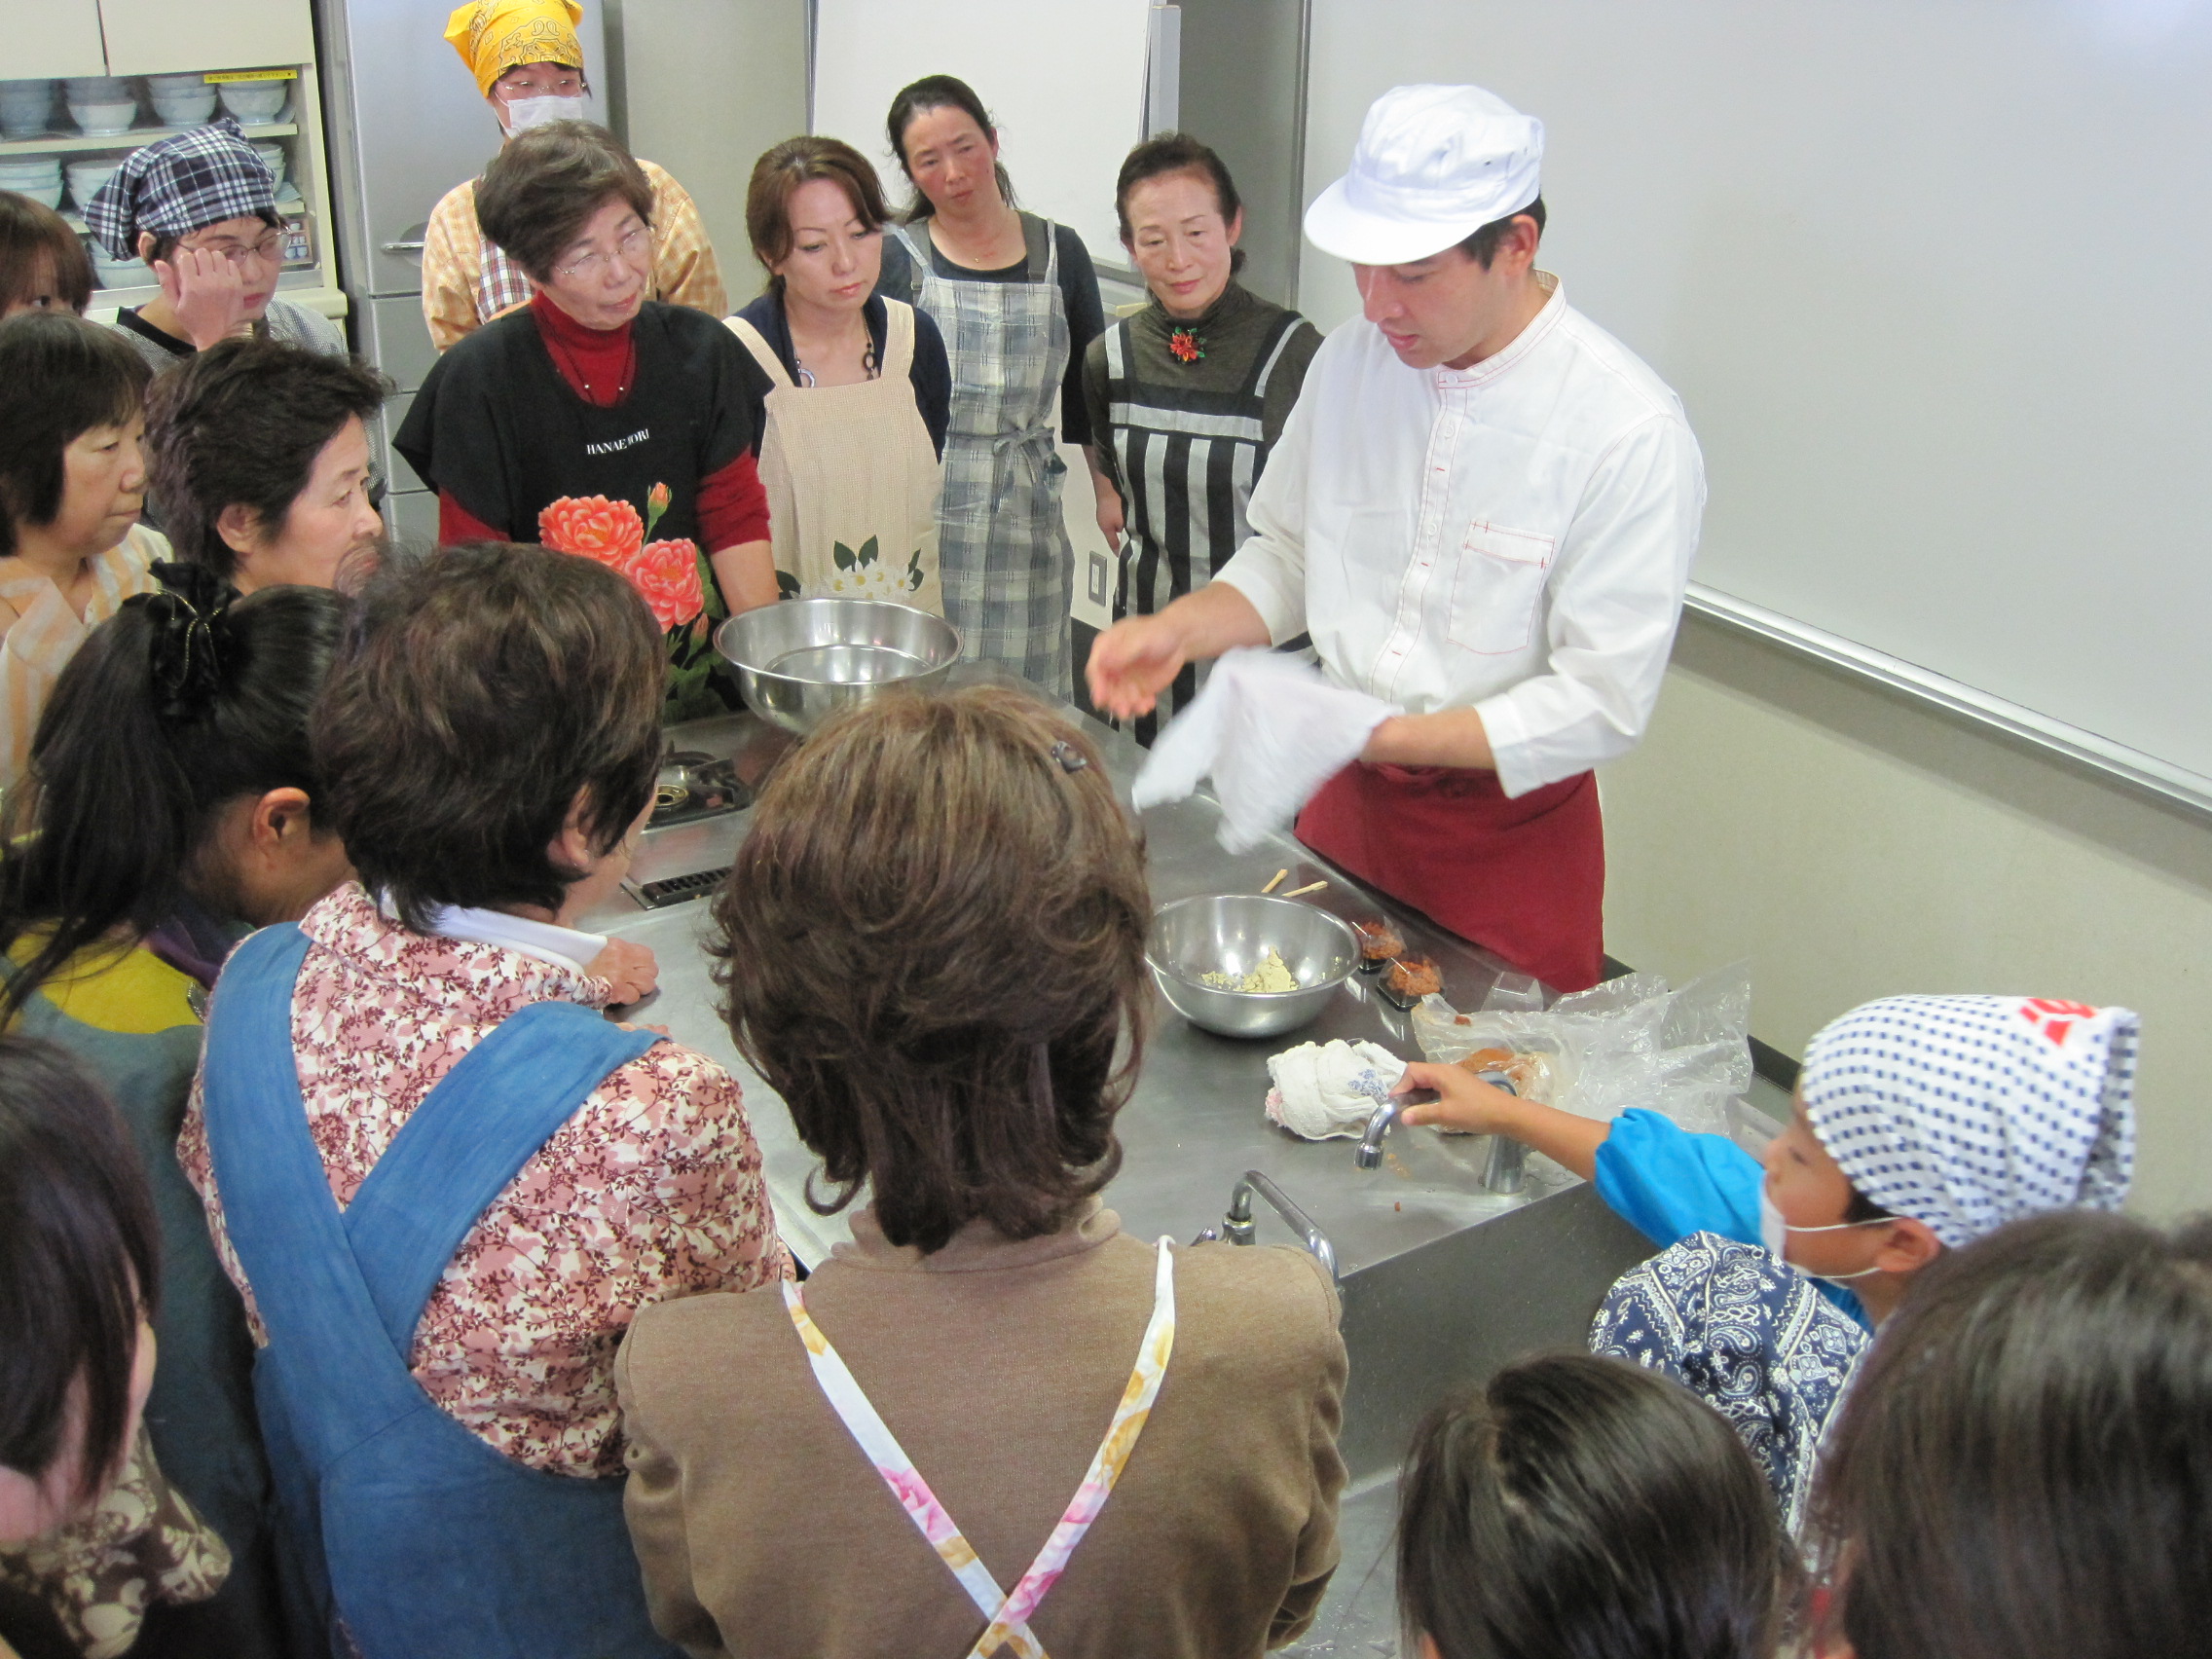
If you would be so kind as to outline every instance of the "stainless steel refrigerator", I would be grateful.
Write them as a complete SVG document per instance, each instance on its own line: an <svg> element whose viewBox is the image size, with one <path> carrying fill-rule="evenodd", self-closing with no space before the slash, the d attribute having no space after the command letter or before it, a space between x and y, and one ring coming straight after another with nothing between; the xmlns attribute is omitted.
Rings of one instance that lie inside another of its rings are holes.
<svg viewBox="0 0 2212 1659"><path fill-rule="evenodd" d="M316 0L330 170L341 282L350 299L355 348L392 379L399 389L385 412L387 433L396 429L436 355L421 312L421 250L428 214L447 189L479 173L498 146L499 129L466 68L443 36L454 0ZM435 535L435 498L380 433L379 448L389 483L387 517L401 535L429 539ZM604 119L608 68L601 0L586 0L579 29L597 119Z"/></svg>

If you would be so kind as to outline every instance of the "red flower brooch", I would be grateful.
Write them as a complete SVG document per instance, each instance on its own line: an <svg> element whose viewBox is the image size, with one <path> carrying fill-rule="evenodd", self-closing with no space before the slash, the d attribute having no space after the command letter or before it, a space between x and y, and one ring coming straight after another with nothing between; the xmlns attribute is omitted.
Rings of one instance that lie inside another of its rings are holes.
<svg viewBox="0 0 2212 1659"><path fill-rule="evenodd" d="M1202 340L1194 328L1182 327L1172 331L1167 342L1169 351L1180 362L1188 364L1202 360L1205 355Z"/></svg>

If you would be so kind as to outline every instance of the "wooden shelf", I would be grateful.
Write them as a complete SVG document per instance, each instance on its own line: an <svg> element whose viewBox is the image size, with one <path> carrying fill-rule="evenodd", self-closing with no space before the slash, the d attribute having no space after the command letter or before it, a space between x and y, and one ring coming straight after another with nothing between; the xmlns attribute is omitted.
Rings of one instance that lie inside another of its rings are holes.
<svg viewBox="0 0 2212 1659"><path fill-rule="evenodd" d="M78 134L0 140L0 156L30 154L58 154L130 150L175 135L190 129L157 127L133 129L126 132L108 135ZM296 136L301 129L293 121L253 126L240 125L246 141Z"/></svg>

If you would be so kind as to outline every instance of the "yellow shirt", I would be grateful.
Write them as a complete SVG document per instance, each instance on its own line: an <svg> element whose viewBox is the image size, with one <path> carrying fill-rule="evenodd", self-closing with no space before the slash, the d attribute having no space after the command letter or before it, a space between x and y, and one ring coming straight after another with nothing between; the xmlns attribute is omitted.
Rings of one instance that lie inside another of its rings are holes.
<svg viewBox="0 0 2212 1659"><path fill-rule="evenodd" d="M529 302L532 293L520 271L483 237L476 218L472 180L453 188L436 205L427 226L423 265L423 311L433 343L441 352L494 317ZM653 264L647 297L691 308L720 318L729 309L716 255L691 198L678 181L652 162L638 162L652 189Z"/></svg>

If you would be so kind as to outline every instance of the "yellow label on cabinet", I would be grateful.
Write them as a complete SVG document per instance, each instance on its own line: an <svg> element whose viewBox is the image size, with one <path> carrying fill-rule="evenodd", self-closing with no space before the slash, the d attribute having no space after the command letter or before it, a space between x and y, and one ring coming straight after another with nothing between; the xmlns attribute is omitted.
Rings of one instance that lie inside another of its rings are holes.
<svg viewBox="0 0 2212 1659"><path fill-rule="evenodd" d="M295 67L235 71L207 72L202 77L206 84L274 80L296 80L300 71Z"/></svg>

